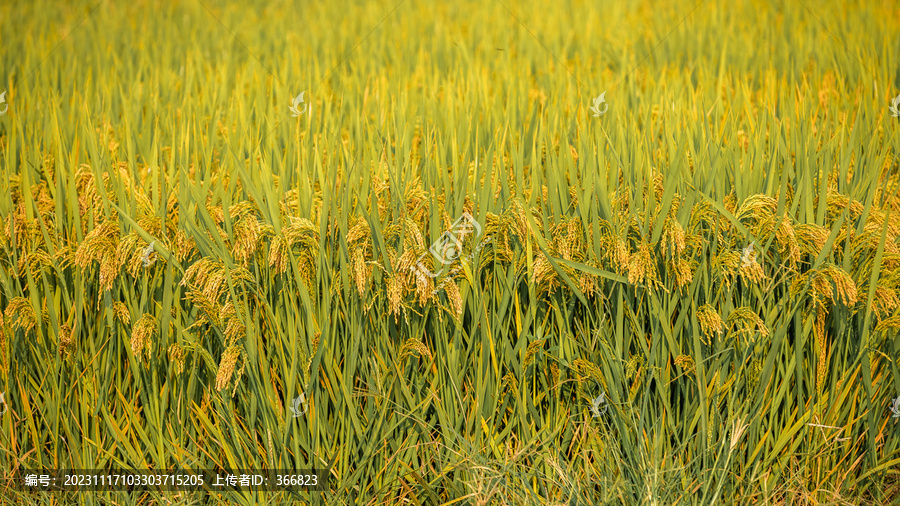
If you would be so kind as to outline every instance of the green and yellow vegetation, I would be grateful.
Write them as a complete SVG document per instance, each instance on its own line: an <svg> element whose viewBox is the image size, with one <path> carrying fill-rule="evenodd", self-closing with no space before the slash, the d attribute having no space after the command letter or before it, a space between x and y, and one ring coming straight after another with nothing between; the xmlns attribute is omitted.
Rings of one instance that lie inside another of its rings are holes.
<svg viewBox="0 0 900 506"><path fill-rule="evenodd" d="M628 504L900 504L900 425L889 407L900 391L900 121L887 108L900 89L900 5L886 1L780 1L474 2L226 3L207 0L55 3L40 1L0 5L2 83L10 109L0 117L0 388L10 409L0 417L0 476L28 468L330 468L327 493L194 494L181 492L29 494L0 487L2 504ZM414 275L420 256L430 270L442 267L427 249L466 211L483 229L465 239L459 262L433 279ZM587 107L604 90L609 110L596 118ZM301 91L309 108L296 118L288 108ZM309 411L293 418L290 402L303 393ZM592 401L603 394L609 409L594 417Z"/></svg>

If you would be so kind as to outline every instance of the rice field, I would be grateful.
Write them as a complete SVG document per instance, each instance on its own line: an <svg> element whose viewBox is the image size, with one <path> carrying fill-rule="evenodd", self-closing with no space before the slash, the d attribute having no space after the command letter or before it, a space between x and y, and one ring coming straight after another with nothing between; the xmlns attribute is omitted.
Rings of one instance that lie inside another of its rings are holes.
<svg viewBox="0 0 900 506"><path fill-rule="evenodd" d="M508 2L228 2L215 0L34 2L0 4L0 233L0 504L48 505L303 504L517 505L900 504L900 8L892 1L720 0ZM38 469L323 469L323 490L254 490L30 491L19 486L21 472Z"/></svg>

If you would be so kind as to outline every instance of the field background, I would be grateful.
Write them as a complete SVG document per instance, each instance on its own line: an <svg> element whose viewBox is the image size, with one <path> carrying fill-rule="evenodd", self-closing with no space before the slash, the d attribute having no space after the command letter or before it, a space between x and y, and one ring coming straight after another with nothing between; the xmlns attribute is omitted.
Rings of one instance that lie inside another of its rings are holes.
<svg viewBox="0 0 900 506"><path fill-rule="evenodd" d="M0 489L2 504L647 504L900 504L900 425L889 409L900 392L900 157L900 120L888 110L900 87L900 5L893 1L727 1L397 2L37 1L0 4L0 86L9 108L0 118L0 385L9 409L0 419L0 475L26 468L301 468L330 466L329 492L318 494L23 494L6 485ZM465 210L483 227L467 240L453 276L419 280L409 269ZM305 416L293 418L288 407L301 392L308 400ZM603 91L609 110L595 118L588 108ZM302 92L309 110L292 118L291 100ZM604 394L608 410L592 417L592 399ZM153 241L155 252L144 266L143 251Z"/></svg>

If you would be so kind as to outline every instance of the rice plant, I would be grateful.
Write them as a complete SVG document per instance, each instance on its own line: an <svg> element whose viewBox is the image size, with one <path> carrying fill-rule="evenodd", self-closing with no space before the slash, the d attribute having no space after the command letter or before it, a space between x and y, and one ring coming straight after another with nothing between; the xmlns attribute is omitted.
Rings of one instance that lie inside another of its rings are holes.
<svg viewBox="0 0 900 506"><path fill-rule="evenodd" d="M308 4L207 1L54 3L0 4L0 88L6 109L0 119L0 449L0 504L65 504L900 504L900 192L900 100L900 6L881 1L587 2L351 2ZM23 469L327 469L326 491L156 492L25 492L13 481Z"/></svg>

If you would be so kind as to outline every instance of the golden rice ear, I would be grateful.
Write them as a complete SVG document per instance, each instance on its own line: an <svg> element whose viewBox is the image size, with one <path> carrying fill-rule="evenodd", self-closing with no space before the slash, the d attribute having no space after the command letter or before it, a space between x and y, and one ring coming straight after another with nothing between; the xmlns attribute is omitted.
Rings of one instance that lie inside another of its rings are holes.
<svg viewBox="0 0 900 506"><path fill-rule="evenodd" d="M463 313L464 306L464 302L461 296L459 288L455 281L449 278L446 283L442 285L448 298L452 311L456 318L461 318Z"/></svg>
<svg viewBox="0 0 900 506"><path fill-rule="evenodd" d="M246 306L241 303L236 305L229 299L221 308L218 316L222 324L225 328L223 332L227 345L235 344L239 340L245 337L246 333L246 327L242 320L244 318Z"/></svg>
<svg viewBox="0 0 900 506"><path fill-rule="evenodd" d="M771 221L777 209L777 199L764 194L756 194L746 198L734 215L739 221L750 220L755 223Z"/></svg>
<svg viewBox="0 0 900 506"><path fill-rule="evenodd" d="M415 289L416 300L420 306L424 306L430 300L435 299L434 292L435 290L434 279L428 275L423 271L429 268L425 263L417 263L416 266L412 267L408 278L411 279ZM425 258L419 261L424 262Z"/></svg>
<svg viewBox="0 0 900 506"><path fill-rule="evenodd" d="M216 377L216 390L220 391L228 387L235 372L235 366L241 354L239 346L233 345L225 350L218 366Z"/></svg>
<svg viewBox="0 0 900 506"><path fill-rule="evenodd" d="M693 358L689 355L680 355L674 359L674 364L683 368L685 372L691 374L695 374L696 371Z"/></svg>
<svg viewBox="0 0 900 506"><path fill-rule="evenodd" d="M681 290L689 286L693 282L694 272L696 261L690 261L683 257L673 262L668 262L669 269L675 282L675 286L677 290Z"/></svg>
<svg viewBox="0 0 900 506"><path fill-rule="evenodd" d="M285 238L282 236L275 236L270 243L269 256L268 258L269 266L273 268L276 274L282 274L286 271L288 257L287 256L287 246Z"/></svg>
<svg viewBox="0 0 900 506"><path fill-rule="evenodd" d="M221 323L218 317L221 308L214 302L206 298L200 290L189 289L185 296L185 300L190 302L194 306L201 309L194 324L188 327L189 329L194 328L199 328L207 324L212 325L217 327L221 327Z"/></svg>
<svg viewBox="0 0 900 506"><path fill-rule="evenodd" d="M683 255L686 245L685 239L686 235L685 230L677 220L671 217L667 217L664 222L663 231L661 238L661 245L664 245L664 249L671 257Z"/></svg>
<svg viewBox="0 0 900 506"><path fill-rule="evenodd" d="M260 244L261 232L261 225L257 218L251 214L245 213L235 224L233 229L234 237L232 252L232 257L241 264L245 266L249 265L249 261L255 254Z"/></svg>
<svg viewBox="0 0 900 506"><path fill-rule="evenodd" d="M785 214L776 229L776 239L782 259L785 261L793 268L800 262L801 254L799 244L796 237L795 230L786 214Z"/></svg>
<svg viewBox="0 0 900 506"><path fill-rule="evenodd" d="M769 337L769 331L762 318L750 307L739 307L729 315L728 322L737 322L742 328L742 330L751 333L757 331L764 337Z"/></svg>
<svg viewBox="0 0 900 506"><path fill-rule="evenodd" d="M888 316L893 314L896 309L900 306L900 296L899 298L896 289L878 285L876 289L873 303L876 317L880 323L883 318L888 319Z"/></svg>
<svg viewBox="0 0 900 506"><path fill-rule="evenodd" d="M627 272L630 259L628 244L623 238L610 235L607 239L612 242L610 250L610 259L615 267L617 273L621 275Z"/></svg>
<svg viewBox="0 0 900 506"><path fill-rule="evenodd" d="M14 331L21 330L26 336L35 330L37 323L37 318L36 313L30 301L22 297L16 297L11 300L7 306L5 313L5 320L11 330Z"/></svg>
<svg viewBox="0 0 900 506"><path fill-rule="evenodd" d="M358 217L355 224L348 231L346 238L348 244L353 244L359 241L366 243L370 240L370 228L368 222L364 219Z"/></svg>
<svg viewBox="0 0 900 506"><path fill-rule="evenodd" d="M638 379L642 372L645 361L645 357L641 354L636 354L631 356L625 365L625 372L627 378L634 379Z"/></svg>
<svg viewBox="0 0 900 506"><path fill-rule="evenodd" d="M151 314L144 314L136 323L132 331L131 342L131 349L132 353L138 362L142 362L148 366L153 346L152 337L158 332L158 322Z"/></svg>
<svg viewBox="0 0 900 506"><path fill-rule="evenodd" d="M628 266L628 280L629 284L634 285L644 284L651 290L662 287L659 278L656 259L649 244L649 242L646 238L639 243L638 248L635 252L629 255Z"/></svg>
<svg viewBox="0 0 900 506"><path fill-rule="evenodd" d="M176 343L172 343L167 350L169 359L171 361L175 364L175 370L177 374L181 374L184 370L185 360L185 352L183 348Z"/></svg>
<svg viewBox="0 0 900 506"><path fill-rule="evenodd" d="M402 300L405 295L406 287L404 281L404 276L396 272L394 275L388 277L387 282L386 292L390 314L394 315L396 319L400 314L401 304Z"/></svg>
<svg viewBox="0 0 900 506"><path fill-rule="evenodd" d="M840 267L832 265L820 270L821 274L829 279L833 287L829 294L832 304L840 302L849 307L855 305L858 301L858 293L856 284L847 272Z"/></svg>
<svg viewBox="0 0 900 506"><path fill-rule="evenodd" d="M131 318L130 313L128 309L124 303L120 301L114 301L113 304L113 312L115 319L118 319L123 325L127 326L131 324Z"/></svg>
<svg viewBox="0 0 900 506"><path fill-rule="evenodd" d="M405 221L405 234L407 246L418 249L425 249L425 242L417 224L411 219L407 218Z"/></svg>
<svg viewBox="0 0 900 506"><path fill-rule="evenodd" d="M65 358L70 356L75 347L75 343L73 337L73 329L68 325L64 324L59 327L58 336L58 352L60 357Z"/></svg>
<svg viewBox="0 0 900 506"><path fill-rule="evenodd" d="M741 264L738 270L738 275L743 279L750 284L759 284L768 279L756 257L756 253L754 252L750 261L745 261L745 259L741 257Z"/></svg>
<svg viewBox="0 0 900 506"><path fill-rule="evenodd" d="M354 282L360 297L363 296L373 269L373 266L366 264L365 255L363 248L357 248L353 250L352 263L352 269Z"/></svg>
<svg viewBox="0 0 900 506"><path fill-rule="evenodd" d="M501 378L501 388L510 395L511 395L516 399L519 395L519 385L518 380L515 374L511 370ZM510 444L509 440L507 443Z"/></svg>
<svg viewBox="0 0 900 506"><path fill-rule="evenodd" d="M822 251L829 235L829 231L823 227L813 223L806 223L795 226L795 234L798 241L801 253L810 255L815 259Z"/></svg>
<svg viewBox="0 0 900 506"><path fill-rule="evenodd" d="M0 310L0 378L7 379L7 377L9 366L9 360L10 354L9 350L10 342L9 338L7 334L3 314Z"/></svg>
<svg viewBox="0 0 900 506"><path fill-rule="evenodd" d="M543 293L552 293L558 285L557 275L550 264L546 256L541 252L535 255L532 274L535 284Z"/></svg>
<svg viewBox="0 0 900 506"><path fill-rule="evenodd" d="M107 221L91 230L87 235L76 251L75 258L75 264L82 269L87 270L95 261L99 262L99 284L101 293L112 288L113 283L118 274L118 263L116 257L116 251L119 241L119 224L114 221Z"/></svg>
<svg viewBox="0 0 900 506"><path fill-rule="evenodd" d="M601 384L604 390L608 390L607 384L600 368L593 363L583 359L575 359L572 364L574 370L578 375L576 379L578 383L582 383L587 379L591 379ZM551 363L551 373L552 375L555 363ZM557 373L555 381L558 381L558 371Z"/></svg>
<svg viewBox="0 0 900 506"><path fill-rule="evenodd" d="M400 356L401 360L410 355L414 354L421 358L422 357L428 357L429 359L433 359L433 355L423 341L417 338L408 338L400 350Z"/></svg>
<svg viewBox="0 0 900 506"><path fill-rule="evenodd" d="M900 329L900 315L896 315L885 319L878 323L874 329L878 332L886 332L892 330L896 330Z"/></svg>
<svg viewBox="0 0 900 506"><path fill-rule="evenodd" d="M858 201L836 191L836 181L837 173L832 174L833 181L829 183L829 187L826 197L825 195L827 212L829 220L833 220L843 213L845 209L849 212L847 217L849 221L854 221L860 217L865 211L863 204ZM814 204L818 206L819 195L817 195Z"/></svg>
<svg viewBox="0 0 900 506"><path fill-rule="evenodd" d="M737 196L734 189L732 188L731 192L723 198L723 206L727 211L733 215L737 214Z"/></svg>
<svg viewBox="0 0 900 506"><path fill-rule="evenodd" d="M597 287L597 277L585 272L581 272L579 275L578 280L579 289L585 296L589 298L593 295L595 290Z"/></svg>
<svg viewBox="0 0 900 506"><path fill-rule="evenodd" d="M816 388L820 392L827 372L827 342L825 328L825 319L828 313L824 311L818 311L815 317L814 334L816 346L818 350L817 356L816 379Z"/></svg>
<svg viewBox="0 0 900 506"><path fill-rule="evenodd" d="M537 339L529 344L526 350L525 357L523 361L523 368L529 366L533 360L535 355L540 351L547 339Z"/></svg>
<svg viewBox="0 0 900 506"><path fill-rule="evenodd" d="M712 305L706 304L697 309L697 319L701 329L702 336L706 338L705 340L701 339L705 344L710 345L712 336L721 335L725 328L725 324L721 317Z"/></svg>

